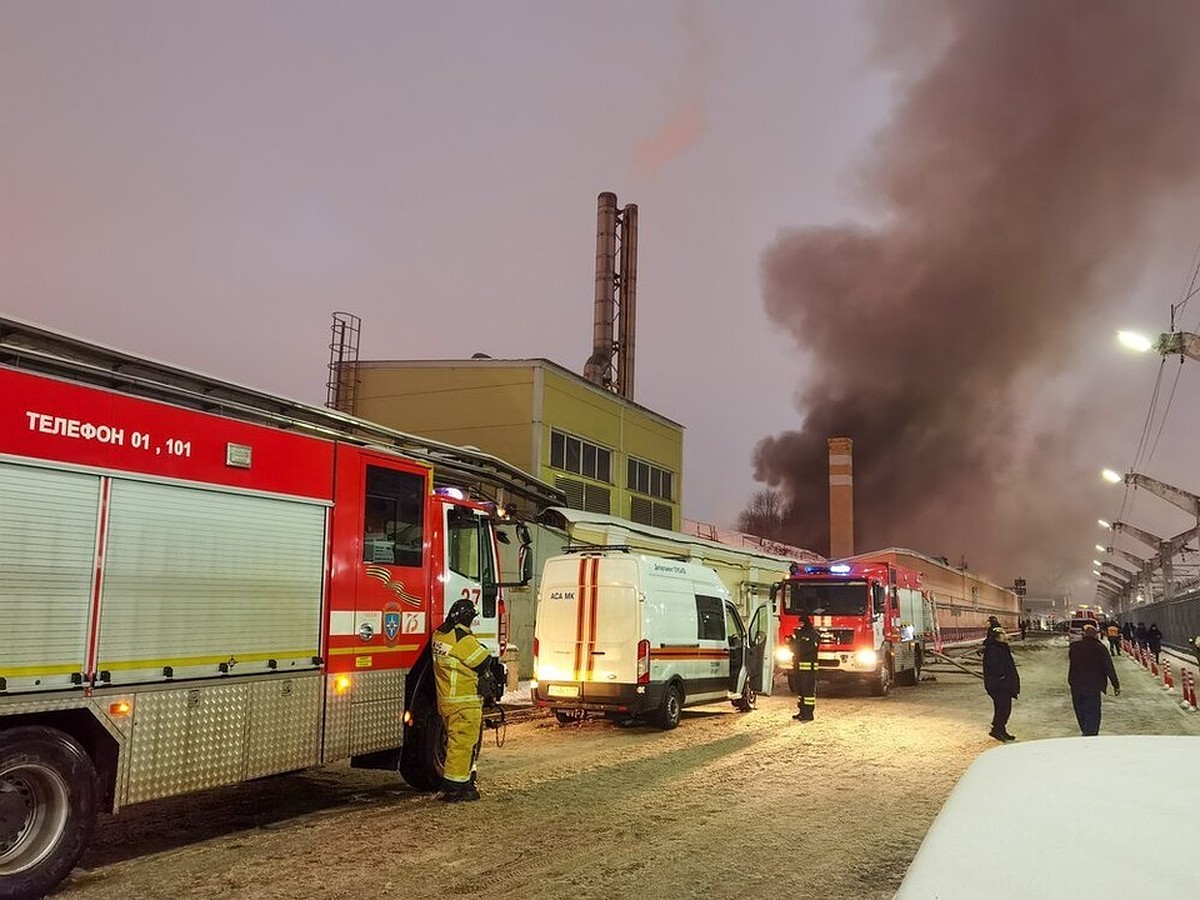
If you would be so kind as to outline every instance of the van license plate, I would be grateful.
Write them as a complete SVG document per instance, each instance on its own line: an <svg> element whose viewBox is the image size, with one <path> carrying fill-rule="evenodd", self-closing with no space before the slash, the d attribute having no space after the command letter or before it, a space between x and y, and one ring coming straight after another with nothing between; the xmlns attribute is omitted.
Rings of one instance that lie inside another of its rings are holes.
<svg viewBox="0 0 1200 900"><path fill-rule="evenodd" d="M576 685L564 685L552 684L548 686L548 694L552 697L578 697L580 688Z"/></svg>

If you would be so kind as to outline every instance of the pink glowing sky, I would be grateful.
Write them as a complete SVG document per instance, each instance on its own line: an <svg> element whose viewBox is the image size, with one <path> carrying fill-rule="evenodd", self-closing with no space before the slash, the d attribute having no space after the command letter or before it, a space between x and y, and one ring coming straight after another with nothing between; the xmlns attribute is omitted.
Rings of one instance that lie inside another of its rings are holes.
<svg viewBox="0 0 1200 900"><path fill-rule="evenodd" d="M804 382L805 358L763 311L761 257L783 228L863 220L879 214L862 195L856 166L893 110L898 83L875 62L872 29L858 4L827 2L470 2L41 3L0 0L0 311L120 348L311 402L323 403L331 311L344 309L363 317L363 358L546 357L578 372L590 353L596 194L609 189L640 208L637 400L686 426L683 506L687 517L729 525L756 488L750 456L760 438L802 425L792 399ZM1130 465L1154 377L1154 362L1130 362L1109 345L1117 327L1166 328L1166 308L1186 279L1197 234L1181 232L1178 215L1162 220L1156 255L1123 317L1098 316L1073 352L1095 362L1083 378L1049 386L1051 403L1091 404L1113 424L1096 448L1097 467ZM1177 408L1151 472L1187 486L1189 457L1166 448L1181 443ZM1089 543L1080 547L1080 571L1088 569ZM1096 515L1116 515L1117 497Z"/></svg>

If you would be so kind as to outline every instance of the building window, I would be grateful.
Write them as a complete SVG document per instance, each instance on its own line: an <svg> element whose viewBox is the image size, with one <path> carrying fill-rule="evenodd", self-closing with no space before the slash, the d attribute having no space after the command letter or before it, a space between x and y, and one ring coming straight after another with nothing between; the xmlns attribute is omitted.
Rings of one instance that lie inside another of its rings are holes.
<svg viewBox="0 0 1200 900"><path fill-rule="evenodd" d="M611 464L611 450L552 429L550 447L550 463L551 467L606 483L612 483Z"/></svg>
<svg viewBox="0 0 1200 900"><path fill-rule="evenodd" d="M555 486L565 493L568 507L594 513L611 514L611 493L610 489L578 480L560 477L556 477Z"/></svg>
<svg viewBox="0 0 1200 900"><path fill-rule="evenodd" d="M634 522L668 530L674 530L674 507L670 505L653 501L643 497L631 496L629 519Z"/></svg>
<svg viewBox="0 0 1200 900"><path fill-rule="evenodd" d="M630 456L628 461L627 486L629 490L655 497L670 502L674 500L674 494L673 485L674 477L672 472Z"/></svg>

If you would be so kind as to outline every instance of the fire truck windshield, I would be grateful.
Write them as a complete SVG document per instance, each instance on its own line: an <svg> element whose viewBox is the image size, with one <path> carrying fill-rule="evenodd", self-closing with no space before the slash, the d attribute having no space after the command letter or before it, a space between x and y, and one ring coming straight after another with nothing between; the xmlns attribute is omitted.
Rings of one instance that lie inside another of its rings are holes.
<svg viewBox="0 0 1200 900"><path fill-rule="evenodd" d="M792 615L808 614L824 616L835 615L862 615L867 608L868 596L866 581L814 582L810 581L792 581L787 584L784 596L784 613Z"/></svg>

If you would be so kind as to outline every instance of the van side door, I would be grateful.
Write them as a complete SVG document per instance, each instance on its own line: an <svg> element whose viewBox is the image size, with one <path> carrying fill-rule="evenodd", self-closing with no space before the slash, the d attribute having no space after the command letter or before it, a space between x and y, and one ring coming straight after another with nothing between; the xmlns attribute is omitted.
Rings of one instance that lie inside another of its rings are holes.
<svg viewBox="0 0 1200 900"><path fill-rule="evenodd" d="M758 693L770 693L763 689L770 687L774 667L773 650L770 639L773 633L769 604L761 604L755 608L748 627L747 670L751 683L751 689Z"/></svg>
<svg viewBox="0 0 1200 900"><path fill-rule="evenodd" d="M747 630L736 608L730 602L725 602L729 651L728 691L732 694L739 694L747 676L747 663L749 651Z"/></svg>

